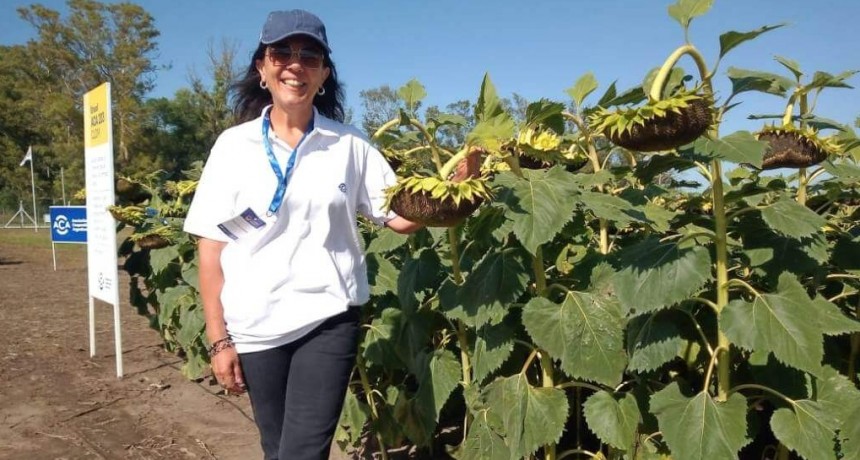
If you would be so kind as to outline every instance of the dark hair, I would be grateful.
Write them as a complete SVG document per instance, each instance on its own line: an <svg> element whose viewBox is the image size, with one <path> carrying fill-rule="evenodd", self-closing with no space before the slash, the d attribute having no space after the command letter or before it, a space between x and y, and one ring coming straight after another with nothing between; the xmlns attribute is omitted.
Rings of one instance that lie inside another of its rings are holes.
<svg viewBox="0 0 860 460"><path fill-rule="evenodd" d="M272 103L272 98L269 91L259 87L260 77L256 67L256 60L264 58L267 45L260 43L252 56L251 62L244 75L238 80L231 84L229 90L232 94L233 110L237 123L241 123L252 120L260 116L263 107ZM340 122L344 122L345 114L343 106L344 91L337 77L337 73L334 63L326 52L324 65L330 69L330 75L323 84L325 95L315 95L313 104L319 112L326 117Z"/></svg>

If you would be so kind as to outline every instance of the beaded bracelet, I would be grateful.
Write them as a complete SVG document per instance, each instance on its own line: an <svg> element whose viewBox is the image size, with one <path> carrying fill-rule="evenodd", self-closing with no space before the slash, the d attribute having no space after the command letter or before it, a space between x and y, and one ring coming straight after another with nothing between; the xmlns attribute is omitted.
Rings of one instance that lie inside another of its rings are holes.
<svg viewBox="0 0 860 460"><path fill-rule="evenodd" d="M231 338L227 336L212 343L212 344L208 350L208 354L211 359L213 357L225 349L234 347L234 343Z"/></svg>

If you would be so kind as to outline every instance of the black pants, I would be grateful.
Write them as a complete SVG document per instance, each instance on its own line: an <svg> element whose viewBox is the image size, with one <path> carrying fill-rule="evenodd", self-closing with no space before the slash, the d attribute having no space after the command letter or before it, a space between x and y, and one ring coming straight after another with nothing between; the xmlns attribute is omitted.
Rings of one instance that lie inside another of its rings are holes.
<svg viewBox="0 0 860 460"><path fill-rule="evenodd" d="M265 460L324 460L328 458L330 447L342 407L357 349L359 307L351 307L348 311L332 317L300 340L272 349L239 355L256 422L260 433Z"/></svg>

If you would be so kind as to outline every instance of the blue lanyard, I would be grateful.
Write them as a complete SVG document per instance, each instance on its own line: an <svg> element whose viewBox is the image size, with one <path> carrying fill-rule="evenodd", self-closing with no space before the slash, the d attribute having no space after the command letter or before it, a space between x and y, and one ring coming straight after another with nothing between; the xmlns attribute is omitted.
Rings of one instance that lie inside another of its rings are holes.
<svg viewBox="0 0 860 460"><path fill-rule="evenodd" d="M276 214L282 203L290 176L295 164L296 154L300 146L307 136L313 129L313 117L307 128L293 150L288 160L285 172L282 173L279 163L274 154L271 142L268 135L271 123L270 118L270 110L267 110L263 119L262 128L263 142L269 162L278 180L278 186L268 209L267 215L271 216Z"/></svg>

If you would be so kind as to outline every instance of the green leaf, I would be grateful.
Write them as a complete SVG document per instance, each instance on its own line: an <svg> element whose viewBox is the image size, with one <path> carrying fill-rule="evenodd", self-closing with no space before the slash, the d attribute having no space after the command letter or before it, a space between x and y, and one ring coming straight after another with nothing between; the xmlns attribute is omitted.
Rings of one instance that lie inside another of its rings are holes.
<svg viewBox="0 0 860 460"><path fill-rule="evenodd" d="M417 306L417 299L422 296L423 290L437 288L441 282L442 274L442 266L438 254L430 248L426 248L406 261L399 274L397 282L397 293L403 309L407 311L413 311Z"/></svg>
<svg viewBox="0 0 860 460"><path fill-rule="evenodd" d="M389 292L396 294L399 271L390 261L378 254L372 253L368 253L366 258L368 277L371 294L379 296Z"/></svg>
<svg viewBox="0 0 860 460"><path fill-rule="evenodd" d="M633 452L640 419L640 414L635 397L631 394L625 394L619 398L608 392L603 391L592 394L585 402L583 408L588 428L599 437L602 442L623 451Z"/></svg>
<svg viewBox="0 0 860 460"><path fill-rule="evenodd" d="M824 366L820 378L815 379L816 391L813 392L816 400L830 417L835 419L842 427L845 427L845 423L850 420L851 415L860 411L860 390L846 377L833 368L828 366Z"/></svg>
<svg viewBox="0 0 860 460"><path fill-rule="evenodd" d="M751 302L740 300L734 300L727 305L720 316L720 325L731 342L740 347L750 350L772 352L777 359L790 366L815 374L820 371L823 357L823 339L821 330L815 321L810 321L809 312L814 310L814 305L795 276L789 273L783 273L779 278L777 292L758 296Z"/></svg>
<svg viewBox="0 0 860 460"><path fill-rule="evenodd" d="M809 400L801 400L792 402L792 408L782 408L775 411L771 418L770 426L777 439L788 448L797 452L807 460L836 460L834 439L837 437L835 431L838 427L838 422L817 402Z"/></svg>
<svg viewBox="0 0 860 460"><path fill-rule="evenodd" d="M495 251L489 253L478 262L463 284L457 291L457 297L464 310L461 318L467 325L477 328L486 324L499 324L507 314L510 304L514 303L525 291L528 280L528 271L522 253L512 250L504 250L499 252Z"/></svg>
<svg viewBox="0 0 860 460"><path fill-rule="evenodd" d="M826 72L817 71L813 75L812 81L808 85L804 86L808 89L822 89L827 87L834 88L853 88L853 87L844 82L859 71L847 71L834 76Z"/></svg>
<svg viewBox="0 0 860 460"><path fill-rule="evenodd" d="M694 144L695 151L710 158L730 161L734 163L746 163L754 166L760 169L764 152L767 147L767 142L758 141L751 133L744 131L738 131L727 136L717 139L711 139L704 137L700 137Z"/></svg>
<svg viewBox="0 0 860 460"><path fill-rule="evenodd" d="M806 207L787 197L783 198L767 207L761 211L763 221L772 229L776 232L791 238L798 239L809 237L817 233L821 232L823 227L827 225L827 220Z"/></svg>
<svg viewBox="0 0 860 460"><path fill-rule="evenodd" d="M840 432L843 457L845 459L856 459L860 458L860 410L855 410L845 421Z"/></svg>
<svg viewBox="0 0 860 460"><path fill-rule="evenodd" d="M617 95L614 84L610 87L611 91L608 90L597 104L598 106L607 107L630 104L637 104L643 101L647 98L645 90L640 86L633 87Z"/></svg>
<svg viewBox="0 0 860 460"><path fill-rule="evenodd" d="M653 314L639 315L628 322L626 334L626 341L627 353L630 357L628 369L632 371L645 372L656 370L664 364L674 359L678 354L685 341L681 336L676 321L666 316L663 312Z"/></svg>
<svg viewBox="0 0 860 460"><path fill-rule="evenodd" d="M527 126L536 126L541 125L554 131L558 134L563 134L565 121L562 114L565 108L563 104L545 99L541 99L527 105L524 123Z"/></svg>
<svg viewBox="0 0 860 460"><path fill-rule="evenodd" d="M181 274L182 280L187 284L193 287L195 291L199 291L199 280L198 267L196 263L183 263L182 265Z"/></svg>
<svg viewBox="0 0 860 460"><path fill-rule="evenodd" d="M800 65L796 61L783 57L779 56L775 56L774 59L779 63L789 70L793 74L799 82L804 73L800 69Z"/></svg>
<svg viewBox="0 0 860 460"><path fill-rule="evenodd" d="M482 81L480 92L475 109L475 119L479 122L494 118L504 113L503 107L488 73L486 73Z"/></svg>
<svg viewBox="0 0 860 460"><path fill-rule="evenodd" d="M425 98L427 94L423 85L416 79L412 79L403 86L397 90L398 97L404 101L406 106L409 111L414 113L417 109L420 102Z"/></svg>
<svg viewBox="0 0 860 460"><path fill-rule="evenodd" d="M458 361L450 350L438 349L431 354L425 354L425 359L418 365L422 367L423 372L418 375L419 387L415 398L428 408L432 408L432 425L438 422L440 412L454 390L459 384L461 376L461 369ZM427 420L429 425L431 420Z"/></svg>
<svg viewBox="0 0 860 460"><path fill-rule="evenodd" d="M173 262L179 259L179 253L177 248L174 244L166 247L157 249L150 250L150 261L152 273L156 275L160 273L168 267Z"/></svg>
<svg viewBox="0 0 860 460"><path fill-rule="evenodd" d="M368 246L367 253L387 253L404 245L408 240L409 236L392 231L380 231Z"/></svg>
<svg viewBox="0 0 860 460"><path fill-rule="evenodd" d="M693 19L706 13L711 7L713 3L713 0L678 0L675 4L668 6L668 14L673 18L686 30Z"/></svg>
<svg viewBox="0 0 860 460"><path fill-rule="evenodd" d="M671 450L674 458L689 460L704 460L737 458L739 450L750 441L747 438L746 399L738 393L733 394L724 402L717 402L706 392L702 392L691 398L684 396L680 390L677 382L674 382L652 396L650 402L651 411L656 415L664 439Z"/></svg>
<svg viewBox="0 0 860 460"><path fill-rule="evenodd" d="M747 32L740 32L732 31L722 34L719 39L720 43L720 52L719 57L722 58L732 49L744 42L754 39L760 35L767 32L784 26L786 24L778 24L771 26L764 26L755 30Z"/></svg>
<svg viewBox="0 0 860 460"><path fill-rule="evenodd" d="M475 340L472 346L473 381L480 383L493 372L500 368L503 363L510 357L513 351L515 331L504 322L493 326L486 325L477 330Z"/></svg>
<svg viewBox="0 0 860 460"><path fill-rule="evenodd" d="M370 410L367 404L359 400L352 391L347 391L338 424L338 433L335 437L343 451L348 446L356 446L360 445L361 437L364 427L370 416Z"/></svg>
<svg viewBox="0 0 860 460"><path fill-rule="evenodd" d="M158 291L156 296L159 308L159 320L162 325L166 325L171 324L173 315L177 308L186 307L192 305L195 301L194 293L190 287L185 285L180 285L167 288L162 292Z"/></svg>
<svg viewBox="0 0 860 460"><path fill-rule="evenodd" d="M515 134L515 121L506 113L502 113L496 116L485 118L479 121L475 126L471 132L467 134L466 142L471 145L480 146L491 151L499 151L503 142L509 140Z"/></svg>
<svg viewBox="0 0 860 460"><path fill-rule="evenodd" d="M598 83L593 73L589 72L580 77L572 87L566 90L567 93L575 103L577 108L582 107L582 103L585 98L595 90L597 89Z"/></svg>
<svg viewBox="0 0 860 460"><path fill-rule="evenodd" d="M511 451L511 460L515 460L530 455L543 445L555 443L560 439L568 416L568 401L564 391L556 388L536 388L531 386L524 374L517 374L511 377L496 379L485 388L485 398L490 410L498 414L502 420L507 443Z"/></svg>
<svg viewBox="0 0 860 460"><path fill-rule="evenodd" d="M491 427L486 415L486 411L482 411L474 417L474 421L469 428L469 432L461 449L456 452L456 458L460 460L506 460L517 457L507 445L503 436Z"/></svg>
<svg viewBox="0 0 860 460"><path fill-rule="evenodd" d="M560 360L562 369L569 375L575 378L590 380L609 386L614 386L620 383L627 361L624 351L623 319L617 305L587 293L570 291L565 297L563 303L558 304L541 297L532 298L523 309L522 322L531 337L538 346L548 351L553 358Z"/></svg>
<svg viewBox="0 0 860 460"><path fill-rule="evenodd" d="M697 246L682 249L674 242L661 242L654 236L621 251L618 257L618 265L620 269L613 281L618 298L626 312L634 311L639 314L668 307L674 304L687 299L700 290L706 283L712 279L710 254L705 247Z"/></svg>
<svg viewBox="0 0 860 460"><path fill-rule="evenodd" d="M636 167L634 173L637 178L647 183L652 182L654 178L663 173L673 170L678 172L682 172L695 167L696 165L694 161L677 155L673 153L660 155L660 154L650 155L646 162L640 162Z"/></svg>
<svg viewBox="0 0 860 460"><path fill-rule="evenodd" d="M842 335L856 332L860 332L860 322L848 316L836 305L820 296L818 296L813 301L815 308L813 317L815 318L824 334L831 336Z"/></svg>
<svg viewBox="0 0 860 460"><path fill-rule="evenodd" d="M203 334L205 323L202 308L196 304L189 306L183 306L180 311L179 324L179 330L177 336L178 341L182 346L184 350L192 350L195 340Z"/></svg>
<svg viewBox="0 0 860 460"><path fill-rule="evenodd" d="M514 222L513 230L518 239L530 253L535 254L539 246L553 239L572 218L576 202L576 186L572 179L573 175L560 166L555 166L547 170L523 170L524 178L519 178L511 173L499 174L494 183L508 190L499 194L499 199L504 201L507 206L506 217Z"/></svg>
<svg viewBox="0 0 860 460"><path fill-rule="evenodd" d="M748 70L734 67L730 67L726 73L732 83L732 95L738 94L749 91L755 91L785 97L787 91L795 86L795 83L789 79L779 75L771 73Z"/></svg>
<svg viewBox="0 0 860 460"><path fill-rule="evenodd" d="M583 191L578 198L584 208L592 212L595 216L618 224L622 226L634 221L643 221L647 220L643 211L632 204L630 202L619 197L603 193L587 191Z"/></svg>
<svg viewBox="0 0 860 460"><path fill-rule="evenodd" d="M378 318L374 318L367 328L361 347L363 350L362 354L368 366L373 365L396 367L402 366L402 363L397 359L396 347L394 343L394 337L395 331L398 331L402 313L398 310L394 308L386 308Z"/></svg>

